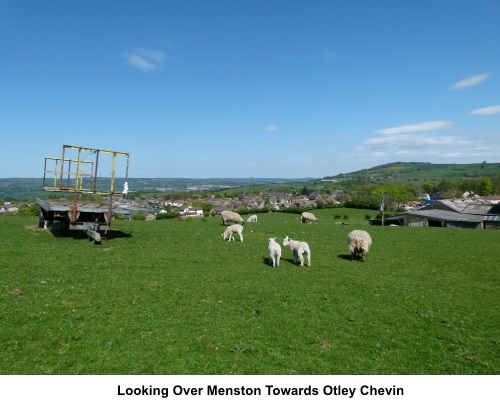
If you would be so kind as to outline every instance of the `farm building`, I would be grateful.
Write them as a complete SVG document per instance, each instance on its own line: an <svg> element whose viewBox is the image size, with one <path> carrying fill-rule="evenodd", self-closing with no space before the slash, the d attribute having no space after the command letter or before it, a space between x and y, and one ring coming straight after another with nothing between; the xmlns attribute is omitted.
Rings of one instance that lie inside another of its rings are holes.
<svg viewBox="0 0 500 405"><path fill-rule="evenodd" d="M473 201L465 199L466 200L458 199L449 199L447 200L440 200L435 203L431 208L466 214L481 215L500 215L500 206L497 204L493 204L481 199Z"/></svg>
<svg viewBox="0 0 500 405"><path fill-rule="evenodd" d="M481 198L476 198L475 200L465 199L439 200L432 208L435 210L442 210L445 212L460 214L466 216L463 218L470 218L469 221L481 222L480 228L489 229L500 229L500 206L497 204L493 204Z"/></svg>
<svg viewBox="0 0 500 405"><path fill-rule="evenodd" d="M466 228L483 229L483 216L469 214L465 214L442 210L436 209L431 209L429 210L420 210L407 213L403 215L404 225L411 226L420 226L443 227Z"/></svg>
<svg viewBox="0 0 500 405"><path fill-rule="evenodd" d="M448 227L478 229L500 229L500 206L497 204L491 204L484 201L477 200L473 201L469 200L440 200L431 206L419 210L411 211L395 217L386 217L384 223L386 225L420 226L439 227ZM369 220L370 225L381 225L381 219Z"/></svg>

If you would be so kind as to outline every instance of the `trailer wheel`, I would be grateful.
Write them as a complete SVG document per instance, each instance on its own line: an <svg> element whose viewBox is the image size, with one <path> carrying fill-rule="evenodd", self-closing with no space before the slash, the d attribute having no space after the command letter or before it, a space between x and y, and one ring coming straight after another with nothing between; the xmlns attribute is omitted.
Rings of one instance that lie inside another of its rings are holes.
<svg viewBox="0 0 500 405"><path fill-rule="evenodd" d="M44 228L45 224L45 217L42 208L39 208L38 219L38 227L40 228Z"/></svg>

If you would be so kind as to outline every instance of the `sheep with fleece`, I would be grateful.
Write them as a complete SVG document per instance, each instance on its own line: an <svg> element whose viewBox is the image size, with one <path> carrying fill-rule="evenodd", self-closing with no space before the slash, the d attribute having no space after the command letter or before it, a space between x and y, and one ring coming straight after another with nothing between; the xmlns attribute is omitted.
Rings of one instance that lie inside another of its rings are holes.
<svg viewBox="0 0 500 405"><path fill-rule="evenodd" d="M235 233L239 234L240 240L242 243L243 241L243 234L242 236L243 230L243 226L239 224L233 224L229 226L228 226L222 235L223 240L224 240L229 237L229 241L234 240L235 240L233 234Z"/></svg>
<svg viewBox="0 0 500 405"><path fill-rule="evenodd" d="M371 236L366 231L362 230L354 230L349 233L347 239L348 243L348 247L351 253L351 261L353 261L355 254L359 257L361 261L364 261L364 255L368 252L372 242Z"/></svg>
<svg viewBox="0 0 500 405"><path fill-rule="evenodd" d="M257 215L252 215L247 218L247 222L257 222Z"/></svg>
<svg viewBox="0 0 500 405"><path fill-rule="evenodd" d="M309 246L306 242L293 240L287 236L286 236L283 242L283 246L288 246L293 253L294 257L294 263L300 263L300 267L304 265L304 259L303 255L306 254L308 262L308 267L312 266L311 265L311 251Z"/></svg>
<svg viewBox="0 0 500 405"><path fill-rule="evenodd" d="M273 267L279 267L279 265L281 254L281 246L276 242L275 238L269 238L268 241L268 249L270 260L270 264L271 262Z"/></svg>
<svg viewBox="0 0 500 405"><path fill-rule="evenodd" d="M244 221L242 217L237 213L231 211L225 210L226 211L222 211L221 216L222 214L222 219L223 225L226 225L226 222L233 222L237 224L243 225Z"/></svg>
<svg viewBox="0 0 500 405"><path fill-rule="evenodd" d="M308 212L303 212L301 215L301 221L302 223L313 222L317 223L317 219L312 213Z"/></svg>

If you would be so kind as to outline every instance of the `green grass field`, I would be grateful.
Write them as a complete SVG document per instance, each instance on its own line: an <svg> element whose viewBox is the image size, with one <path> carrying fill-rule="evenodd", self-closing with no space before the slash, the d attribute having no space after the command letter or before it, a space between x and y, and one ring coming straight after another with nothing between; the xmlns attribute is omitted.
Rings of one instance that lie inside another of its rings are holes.
<svg viewBox="0 0 500 405"><path fill-rule="evenodd" d="M500 235L497 231L401 227L369 227L363 218L368 211L341 209L315 210L319 224L301 224L297 215L279 213L259 214L259 222L245 224L244 243L223 241L221 217L183 221L113 221L114 231L98 245L91 243L79 230L60 237L36 227L37 218L0 217L0 267L1 271L0 306L0 374L202 374L206 375L251 374L347 375L354 374L500 374L500 318L499 305L500 269ZM290 250L284 246L280 268L270 267L267 256L267 238L276 236L281 244L285 235L309 242L312 252L312 268L294 266ZM374 243L364 262L351 262L346 241L347 232L357 228L368 230ZM335 224L334 214L349 215L348 225Z"/></svg>

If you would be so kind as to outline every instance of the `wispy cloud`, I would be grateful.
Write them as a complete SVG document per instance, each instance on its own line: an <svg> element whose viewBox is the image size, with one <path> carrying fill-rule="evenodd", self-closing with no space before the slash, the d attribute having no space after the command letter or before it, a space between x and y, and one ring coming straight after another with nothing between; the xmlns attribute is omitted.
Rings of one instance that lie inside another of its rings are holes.
<svg viewBox="0 0 500 405"><path fill-rule="evenodd" d="M490 74L488 73L484 73L482 74L474 75L466 78L451 85L450 88L454 90L463 89L475 86L487 80Z"/></svg>
<svg viewBox="0 0 500 405"><path fill-rule="evenodd" d="M399 135L394 135L368 139L362 143L363 146L369 148L416 148L433 146L446 147L453 147L470 145L474 142L461 139L461 138L451 136L441 137L406 135L401 134Z"/></svg>
<svg viewBox="0 0 500 405"><path fill-rule="evenodd" d="M278 127L274 125L270 124L265 126L265 130L268 132L274 132L278 130Z"/></svg>
<svg viewBox="0 0 500 405"><path fill-rule="evenodd" d="M496 158L500 152L500 137L498 131L480 131L454 127L446 131L453 131L449 134L428 132L416 133L396 133L367 139L352 150L358 155L352 159L359 161L379 162L396 161L407 159L414 161L429 161L446 163L451 161L467 163L492 159ZM421 128L429 129L426 125Z"/></svg>
<svg viewBox="0 0 500 405"><path fill-rule="evenodd" d="M480 108L469 112L469 114L478 115L489 115L500 114L500 105L495 105L497 106L492 106L488 107Z"/></svg>
<svg viewBox="0 0 500 405"><path fill-rule="evenodd" d="M142 71L146 73L163 67L167 57L162 51L140 48L135 48L132 52L128 52L121 55L126 59L126 60L129 65Z"/></svg>
<svg viewBox="0 0 500 405"><path fill-rule="evenodd" d="M405 134L419 132L430 132L447 128L448 128L453 124L449 121L431 121L427 122L417 123L384 129L377 131L375 133L386 135L392 135Z"/></svg>

